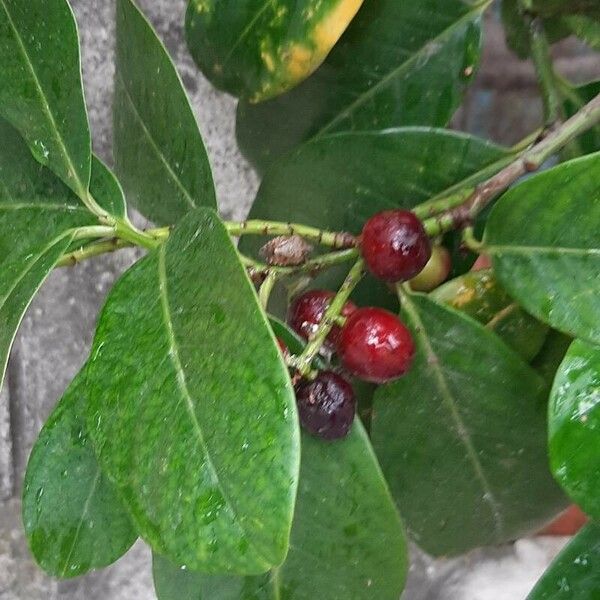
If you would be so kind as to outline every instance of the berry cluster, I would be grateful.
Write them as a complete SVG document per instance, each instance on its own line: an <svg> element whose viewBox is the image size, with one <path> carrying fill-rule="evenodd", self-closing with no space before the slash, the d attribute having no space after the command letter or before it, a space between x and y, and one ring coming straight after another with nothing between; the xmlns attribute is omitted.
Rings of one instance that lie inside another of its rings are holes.
<svg viewBox="0 0 600 600"><path fill-rule="evenodd" d="M371 307L361 308L349 301L343 307L339 320L344 323L334 325L326 339L326 347L338 355L341 370L364 381L380 384L396 379L406 373L411 364L415 349L410 331L395 314L380 308ZM449 261L438 255L432 256L432 247L422 224L412 212L391 209L377 214L366 223L358 241L362 256L370 272L376 277L391 284L410 280L429 268L434 275L415 287L426 288L432 284L432 279L445 279L449 270ZM296 395L301 423L310 433L329 440L344 437L351 428L356 409L356 402L351 384L338 373L329 370L320 372L314 380L301 379L296 385ZM288 323L294 331L308 341L314 336L335 294L326 290L312 290L301 295L291 304L288 315ZM429 264L435 257L435 266Z"/></svg>

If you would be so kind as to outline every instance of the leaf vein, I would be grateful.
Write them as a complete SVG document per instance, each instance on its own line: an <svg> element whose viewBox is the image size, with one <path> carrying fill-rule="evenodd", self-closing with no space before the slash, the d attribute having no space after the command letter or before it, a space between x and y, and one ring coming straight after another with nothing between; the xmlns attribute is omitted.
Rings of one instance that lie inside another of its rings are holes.
<svg viewBox="0 0 600 600"><path fill-rule="evenodd" d="M442 41L448 36L461 26L473 18L473 15L482 10L480 5L470 10L458 20L447 27L436 36L427 41L422 47L409 58L385 76L376 84L360 95L348 106L336 115L317 132L314 137L318 137L332 130L339 122L352 115L356 110L367 102L389 83L401 75L407 72L414 62L416 63L427 47Z"/></svg>
<svg viewBox="0 0 600 600"><path fill-rule="evenodd" d="M444 404L447 408L455 424L457 435L464 446L469 460L484 492L483 497L484 502L488 504L493 518L496 532L500 539L504 528L502 513L488 481L467 428L463 421L445 376L440 366L438 358L434 350L422 320L417 310L408 294L402 293L403 306L415 326L417 337L421 339L426 353L429 365L433 373Z"/></svg>
<svg viewBox="0 0 600 600"><path fill-rule="evenodd" d="M196 208L196 204L191 195L174 171L150 132L140 114L121 75L117 71L117 77L124 92L124 94L131 108L133 115L138 122L144 134L147 138L151 147L155 152L166 171L168 175L173 181L182 194L185 201L192 208Z"/></svg>
<svg viewBox="0 0 600 600"><path fill-rule="evenodd" d="M49 103L22 38L13 20L6 4L5 0L0 0L0 2L8 19L9 25L13 32L18 45L28 67L42 106L43 110L46 114L54 133L53 135L59 147L61 153L66 162L69 174L71 175L77 184L78 194L83 198L88 196L88 185L84 185L79 176L60 132L55 118Z"/></svg>
<svg viewBox="0 0 600 600"><path fill-rule="evenodd" d="M486 247L486 251L492 254L536 254L553 253L568 254L576 256L585 256L589 255L596 256L600 256L600 248L572 248L556 246L532 246L510 245L491 245Z"/></svg>
<svg viewBox="0 0 600 600"><path fill-rule="evenodd" d="M84 520L88 512L91 501L101 476L101 470L98 466L96 474L88 495L84 504L83 510L73 538L73 541L71 547L62 567L61 573L64 577L67 573L69 564L83 526Z"/></svg>
<svg viewBox="0 0 600 600"><path fill-rule="evenodd" d="M269 6L274 4L272 0L266 0L263 5L248 24L242 32L224 59L222 67L226 66L236 50L248 36L260 18L266 11L269 7Z"/></svg>
<svg viewBox="0 0 600 600"><path fill-rule="evenodd" d="M193 400L189 391L186 378L180 358L171 315L168 298L167 282L165 258L166 251L164 243L158 250L158 264L159 292L162 310L170 351L169 355L176 374L176 380L192 424L193 430L206 459L206 462L214 482L218 487L231 514L234 522L242 533L250 540L250 537L244 529L238 513L230 497L226 492L220 479L207 446L202 429L195 413ZM262 560L269 566L269 562L259 555Z"/></svg>

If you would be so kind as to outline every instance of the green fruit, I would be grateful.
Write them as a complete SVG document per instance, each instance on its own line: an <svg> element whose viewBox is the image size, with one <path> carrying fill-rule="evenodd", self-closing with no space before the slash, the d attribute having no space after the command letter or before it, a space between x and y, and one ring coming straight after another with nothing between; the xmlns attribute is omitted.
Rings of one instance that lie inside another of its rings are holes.
<svg viewBox="0 0 600 600"><path fill-rule="evenodd" d="M448 282L435 290L431 295L437 301L448 305L467 314L493 331L509 346L519 353L524 360L529 361L538 354L546 338L549 328L524 311L507 293L496 280L491 270L481 270L463 275Z"/></svg>
<svg viewBox="0 0 600 600"><path fill-rule="evenodd" d="M429 292L435 289L446 280L452 268L451 257L449 252L444 246L434 246L429 260L421 272L415 277L409 281L409 285L414 291L425 292Z"/></svg>

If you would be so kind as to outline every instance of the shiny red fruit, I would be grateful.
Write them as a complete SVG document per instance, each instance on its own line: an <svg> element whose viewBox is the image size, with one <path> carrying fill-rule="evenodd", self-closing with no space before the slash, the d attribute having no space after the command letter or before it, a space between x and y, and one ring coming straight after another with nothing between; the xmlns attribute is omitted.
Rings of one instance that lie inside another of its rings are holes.
<svg viewBox="0 0 600 600"><path fill-rule="evenodd" d="M395 314L379 308L360 308L350 315L342 329L338 344L338 353L345 368L358 378L375 383L384 383L397 378L404 374L410 367L414 353L414 344L410 332Z"/></svg>
<svg viewBox="0 0 600 600"><path fill-rule="evenodd" d="M288 323L294 331L305 339L310 339L315 333L330 303L336 294L327 290L311 290L298 297L291 305L288 314ZM340 326L334 325L327 338L329 343L336 345L340 334ZM345 305L341 313L342 316L346 317L353 313L357 308L352 302L348 301Z"/></svg>
<svg viewBox="0 0 600 600"><path fill-rule="evenodd" d="M431 244L420 220L412 212L401 210L391 210L378 213L368 220L363 228L361 239L361 251L369 269L375 277L390 282L406 281L413 278L425 267L431 256Z"/></svg>
<svg viewBox="0 0 600 600"><path fill-rule="evenodd" d="M351 428L356 410L356 404L353 390L350 384L341 376L331 371L323 371L312 381L301 380L296 386L296 397L300 421L303 427L312 434L327 440L339 439L345 437Z"/></svg>

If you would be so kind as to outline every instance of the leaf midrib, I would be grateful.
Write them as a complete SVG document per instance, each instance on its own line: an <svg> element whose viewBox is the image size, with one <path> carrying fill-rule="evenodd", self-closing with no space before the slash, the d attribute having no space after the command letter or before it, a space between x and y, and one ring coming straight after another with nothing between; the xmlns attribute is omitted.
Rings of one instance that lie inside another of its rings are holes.
<svg viewBox="0 0 600 600"><path fill-rule="evenodd" d="M543 254L545 253L554 254L558 253L576 256L582 256L595 255L600 256L600 248L573 248L558 246L534 246L512 245L486 245L485 250L490 254Z"/></svg>
<svg viewBox="0 0 600 600"><path fill-rule="evenodd" d="M159 294L168 343L170 349L169 356L176 373L176 382L184 400L194 433L206 459L206 463L214 481L217 486L233 518L233 521L249 542L253 539L244 528L238 512L234 504L224 488L217 471L207 446L202 429L195 413L193 400L187 386L186 378L180 358L169 305L166 268L166 243L158 249L158 264ZM267 570L272 564L254 547L258 559L264 563Z"/></svg>
<svg viewBox="0 0 600 600"><path fill-rule="evenodd" d="M316 133L313 137L318 137L324 135L332 129L341 121L348 117L357 109L378 93L381 88L386 86L390 82L405 73L421 55L428 46L440 42L446 37L472 18L476 13L481 12L482 8L487 5L487 2L474 6L460 18L447 27L434 37L430 39L408 59L398 66L385 76L376 84L359 96L349 105L337 114Z"/></svg>
<svg viewBox="0 0 600 600"><path fill-rule="evenodd" d="M77 526L69 552L63 564L61 571L61 575L64 577L67 573L70 560L78 541L85 518L87 516L92 499L94 495L101 476L101 468L98 466L95 477L83 507L82 513Z"/></svg>
<svg viewBox="0 0 600 600"><path fill-rule="evenodd" d="M0 211L16 210L27 210L38 209L42 211L46 210L53 211L63 211L70 214L80 212L83 214L90 215L89 211L84 208L61 204L49 203L21 202L23 203L2 203L0 200Z"/></svg>
<svg viewBox="0 0 600 600"><path fill-rule="evenodd" d="M18 277L15 278L11 286L3 296L0 296L0 312L2 311L7 300L25 276L29 273L42 257L66 236L70 235L71 231L67 231L54 238L36 255L33 258L25 268L20 271Z"/></svg>
<svg viewBox="0 0 600 600"><path fill-rule="evenodd" d="M222 66L223 68L227 66L229 61L232 57L236 49L244 42L260 18L273 3L273 0L265 0L265 2L245 28L240 35L224 59Z"/></svg>
<svg viewBox="0 0 600 600"><path fill-rule="evenodd" d="M78 195L83 198L88 195L88 186L83 184L81 180L65 144L41 84L22 38L13 20L6 4L4 0L0 0L2 6L7 17L10 26L33 79L43 110L46 114L51 126L55 139L58 144L61 154L66 162L69 172L73 177L77 185Z"/></svg>
<svg viewBox="0 0 600 600"><path fill-rule="evenodd" d="M173 170L170 164L151 134L140 114L122 76L117 69L116 77L132 110L133 115L138 122L151 147L154 151L167 172L168 175L173 181L182 194L183 198L192 209L197 207L190 193Z"/></svg>
<svg viewBox="0 0 600 600"><path fill-rule="evenodd" d="M7 350L2 357L2 351L0 348L0 387L3 385L10 351L17 333L18 328L24 316L26 311L37 291L49 273L45 273L43 277L31 295L18 319L17 327L15 327L13 332L7 345ZM7 300L12 293L25 276L41 258L47 252L56 244L61 240L64 235L69 235L70 231L54 239L31 263L26 270L22 271L20 275L14 283L6 295L0 299L0 312L2 311Z"/></svg>
<svg viewBox="0 0 600 600"><path fill-rule="evenodd" d="M497 536L501 538L504 527L502 513L485 474L483 466L479 460L476 450L466 426L463 421L445 376L441 368L439 359L434 350L418 311L408 293L402 293L402 305L413 323L416 336L421 339L427 356L427 364L433 373L444 404L447 408L455 425L456 431L460 440L465 448L468 458L472 465L476 477L479 481L484 493L482 497L484 501L488 506L492 515Z"/></svg>

